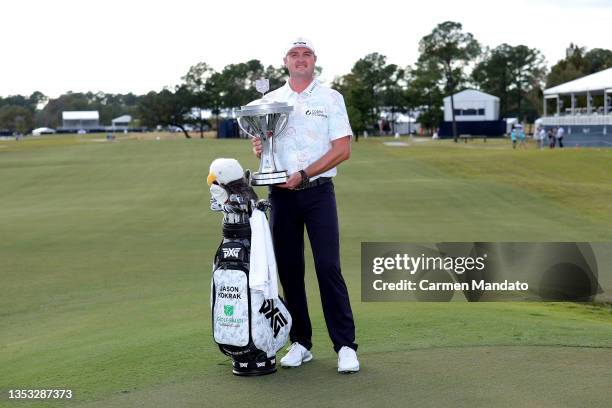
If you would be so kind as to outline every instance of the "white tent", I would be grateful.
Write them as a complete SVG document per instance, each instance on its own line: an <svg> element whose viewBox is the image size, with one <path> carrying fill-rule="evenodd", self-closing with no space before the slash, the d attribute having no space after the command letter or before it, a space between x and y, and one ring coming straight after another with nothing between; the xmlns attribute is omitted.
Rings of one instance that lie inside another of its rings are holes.
<svg viewBox="0 0 612 408"><path fill-rule="evenodd" d="M599 94L605 90L609 90L612 91L612 68L608 68L608 69L585 76L548 89L544 90L544 95L569 94L583 94L587 92L600 91Z"/></svg>
<svg viewBox="0 0 612 408"><path fill-rule="evenodd" d="M380 120L383 120L389 122L394 122L390 126L391 131L402 135L415 133L420 130L420 125L417 120L417 119L410 115L399 112L392 113L387 110L380 112L379 116ZM379 120L379 126L381 123Z"/></svg>
<svg viewBox="0 0 612 408"><path fill-rule="evenodd" d="M547 105L547 100L552 99L556 99L556 108L553 116L570 115L585 115L598 114L609 115L612 109L611 103L609 95L612 95L612 67L580 78L544 90L544 102L543 104L544 116L548 116ZM592 106L592 99L593 95L603 95L603 105L596 108ZM576 107L576 96L586 95L587 107ZM560 97L566 95L570 95L570 105L563 113L562 108L563 103Z"/></svg>
<svg viewBox="0 0 612 408"><path fill-rule="evenodd" d="M495 121L499 119L499 98L495 96L473 89L467 89L453 95L454 102L455 116L455 121ZM444 97L444 120L448 122L452 121L451 96Z"/></svg>
<svg viewBox="0 0 612 408"><path fill-rule="evenodd" d="M513 127L517 127L517 125L520 125L518 118L514 117L510 118L505 118L506 124L506 134L510 134L511 131Z"/></svg>
<svg viewBox="0 0 612 408"><path fill-rule="evenodd" d="M420 130L420 125L415 118L408 115L403 114L399 114L396 116L395 127L395 132L401 134L407 134L418 133Z"/></svg>
<svg viewBox="0 0 612 408"><path fill-rule="evenodd" d="M401 113L396 115L396 123L415 123L417 122L415 118Z"/></svg>
<svg viewBox="0 0 612 408"><path fill-rule="evenodd" d="M54 129L46 127L41 127L33 130L32 131L32 135L37 136L44 134L53 134L57 132Z"/></svg>

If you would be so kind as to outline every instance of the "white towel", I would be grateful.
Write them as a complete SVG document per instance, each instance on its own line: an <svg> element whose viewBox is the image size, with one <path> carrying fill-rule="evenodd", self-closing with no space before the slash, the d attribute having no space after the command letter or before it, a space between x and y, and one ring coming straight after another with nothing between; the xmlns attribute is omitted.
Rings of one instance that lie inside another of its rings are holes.
<svg viewBox="0 0 612 408"><path fill-rule="evenodd" d="M249 285L251 289L262 291L265 299L276 299L278 295L277 270L273 245L269 224L264 212L254 209L250 218L251 234L251 250L249 280Z"/></svg>

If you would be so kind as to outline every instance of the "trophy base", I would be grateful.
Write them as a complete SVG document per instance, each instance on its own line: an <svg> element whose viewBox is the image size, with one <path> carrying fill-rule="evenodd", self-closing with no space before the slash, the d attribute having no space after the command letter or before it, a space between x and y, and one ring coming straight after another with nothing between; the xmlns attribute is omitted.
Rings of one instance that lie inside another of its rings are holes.
<svg viewBox="0 0 612 408"><path fill-rule="evenodd" d="M280 184L285 183L288 179L288 175L287 171L278 171L276 172L261 173L259 172L253 173L251 177L251 186L263 186Z"/></svg>

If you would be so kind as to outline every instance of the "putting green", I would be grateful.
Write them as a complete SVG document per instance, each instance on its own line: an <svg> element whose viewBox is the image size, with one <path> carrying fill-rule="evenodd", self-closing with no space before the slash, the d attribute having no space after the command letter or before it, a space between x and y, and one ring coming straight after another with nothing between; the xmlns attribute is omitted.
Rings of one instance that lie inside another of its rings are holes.
<svg viewBox="0 0 612 408"><path fill-rule="evenodd" d="M536 407L540 408L579 407L609 407L609 386L612 382L612 351L608 349L565 347L471 347L416 350L407 352L367 353L360 358L363 368L359 374L343 375L335 373L336 363L334 358L316 359L297 369L280 369L276 374L255 378L239 378L230 374L230 364L218 364L205 379L168 385L152 390L124 393L98 403L84 405L88 407L113 407L136 406L159 407L222 406L361 407L383 406L388 407Z"/></svg>
<svg viewBox="0 0 612 408"><path fill-rule="evenodd" d="M587 402L564 398L567 406L597 406L611 395L609 388L591 393L592 386L610 378L597 367L608 363L612 345L612 311L609 306L550 303L365 303L360 301L360 245L362 241L447 241L612 240L612 149L512 150L503 140L455 145L452 141L411 143L404 147L384 146L385 139L369 139L354 143L352 159L342 165L335 183L340 214L342 266L354 311L363 372L350 377L335 374L335 357L324 325L311 258L307 257L307 286L312 323L315 360L301 370L278 373L267 378L241 379L231 376L228 362L212 342L209 305L210 265L220 238L220 216L208 210L208 194L204 181L210 162L217 157L234 157L251 169L257 165L245 140L124 139L121 135L116 142L92 142L103 134L84 137L46 137L15 142L0 141L0 368L0 406L63 406L93 403L103 406L203 406L253 398L273 402L267 406L343 404L342 399L360 407L376 404L435 405L436 398L445 398L452 405L478 406L507 405L560 406L561 396L571 394ZM71 388L76 400L14 403L5 399L8 389ZM566 379L557 371L563 365L573 369Z"/></svg>

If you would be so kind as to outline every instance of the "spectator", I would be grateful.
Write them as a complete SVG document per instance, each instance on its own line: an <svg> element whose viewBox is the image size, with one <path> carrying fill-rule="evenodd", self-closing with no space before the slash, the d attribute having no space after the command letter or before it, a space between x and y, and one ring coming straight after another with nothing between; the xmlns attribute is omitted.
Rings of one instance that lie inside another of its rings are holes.
<svg viewBox="0 0 612 408"><path fill-rule="evenodd" d="M558 144L560 148L563 148L563 143L564 129L563 127L559 127L556 132L555 136Z"/></svg>
<svg viewBox="0 0 612 408"><path fill-rule="evenodd" d="M548 131L549 146L552 150L555 146L555 128L552 128Z"/></svg>
<svg viewBox="0 0 612 408"><path fill-rule="evenodd" d="M525 128L519 128L518 134L519 136L519 142L520 142L519 146L523 148L526 148L526 135L524 129Z"/></svg>
<svg viewBox="0 0 612 408"><path fill-rule="evenodd" d="M544 145L546 136L546 132L544 128L542 127L539 128L538 137L538 145L541 151L544 147Z"/></svg>
<svg viewBox="0 0 612 408"><path fill-rule="evenodd" d="M516 128L513 127L510 135L512 143L513 150L514 149L516 149L517 137L517 132Z"/></svg>

